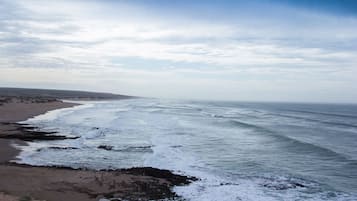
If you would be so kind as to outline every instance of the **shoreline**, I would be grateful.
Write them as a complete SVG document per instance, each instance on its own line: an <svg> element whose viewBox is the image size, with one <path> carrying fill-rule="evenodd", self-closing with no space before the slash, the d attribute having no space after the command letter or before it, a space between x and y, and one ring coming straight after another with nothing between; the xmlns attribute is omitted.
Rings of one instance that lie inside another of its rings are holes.
<svg viewBox="0 0 357 201"><path fill-rule="evenodd" d="M13 144L17 144L26 145L26 143L22 141L15 139L0 139L0 166L2 163L6 163L14 159L20 154L21 150L14 147Z"/></svg>
<svg viewBox="0 0 357 201"><path fill-rule="evenodd" d="M19 129L21 127L11 126L12 125L17 125L17 122L24 121L28 119L39 115L44 114L49 111L59 109L73 107L81 104L75 103L65 102L58 100L46 100L33 98L29 98L25 100L21 98L15 98L13 97L10 99L3 98L3 100L0 104L0 154L0 164L11 160L16 159L16 157L21 151L13 146L13 144L18 144L25 145L26 143L24 140L9 136L9 138L6 138L2 135L10 133L15 134L21 134L24 132ZM18 133L13 131L18 130Z"/></svg>
<svg viewBox="0 0 357 201"><path fill-rule="evenodd" d="M135 167L127 169L105 170L75 169L70 167L48 166L35 166L10 162L22 151L15 148L12 144L26 144L26 141L43 140L60 140L69 138L50 132L38 131L34 126L18 123L16 123L52 110L71 107L81 104L53 100L42 102L32 98L25 101L12 98L11 102L4 103L0 104L0 179L0 201L17 201L22 199L31 200L38 200L55 201L70 200L85 201L98 200L102 198L116 198L128 200L152 200L171 199L177 197L176 193L171 190L175 186L187 185L197 179L192 177L177 175L168 170L164 170L148 167Z"/></svg>
<svg viewBox="0 0 357 201"><path fill-rule="evenodd" d="M6 183L0 182L0 199L1 197L1 192L5 194L22 198L29 197L36 200L57 201L69 200L84 201L96 201L103 198L107 199L116 198L120 200L153 200L172 199L178 196L171 190L175 186L186 185L197 179L192 177L177 175L168 170L164 170L148 167L137 167L126 169L108 170L75 169L70 167L54 166L37 166L9 163L0 165L0 176Z"/></svg>

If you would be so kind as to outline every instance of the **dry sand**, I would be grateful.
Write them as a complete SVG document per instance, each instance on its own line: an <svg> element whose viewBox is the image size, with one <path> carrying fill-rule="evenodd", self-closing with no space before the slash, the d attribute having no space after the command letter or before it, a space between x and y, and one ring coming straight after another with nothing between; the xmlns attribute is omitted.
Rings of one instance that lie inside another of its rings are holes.
<svg viewBox="0 0 357 201"><path fill-rule="evenodd" d="M16 100L14 100L8 103L4 103L0 107L0 122L14 122L23 121L31 117L39 115L45 113L50 110L58 109L77 105L79 104L57 101L52 101L43 103L23 102L16 102Z"/></svg>
<svg viewBox="0 0 357 201"><path fill-rule="evenodd" d="M128 200L154 200L159 199L172 198L176 196L170 189L176 185L184 185L189 183L196 178L176 175L167 170L162 170L148 167L117 170L104 170L100 171L86 170L76 170L64 167L38 167L9 163L19 152L11 144L24 144L26 140L56 140L61 139L61 136L55 136L51 133L33 131L29 130L30 127L15 123L46 112L50 110L74 106L77 104L67 103L54 99L49 99L14 97L8 98L0 97L0 201L36 200L59 201L85 201L98 200L101 198L122 198Z"/></svg>

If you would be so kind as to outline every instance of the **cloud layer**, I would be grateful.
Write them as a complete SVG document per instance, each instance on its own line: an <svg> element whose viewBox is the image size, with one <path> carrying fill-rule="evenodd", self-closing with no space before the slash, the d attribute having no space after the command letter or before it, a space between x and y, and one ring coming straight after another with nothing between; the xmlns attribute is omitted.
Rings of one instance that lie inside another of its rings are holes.
<svg viewBox="0 0 357 201"><path fill-rule="evenodd" d="M137 1L49 1L0 1L0 84L10 86L26 86L110 91L137 95L182 98L246 100L315 101L344 102L352 102L357 99L356 81L357 67L357 18L334 13L313 11L308 9L275 3L238 4L233 7L225 6L214 8L209 5L179 5L175 8Z"/></svg>

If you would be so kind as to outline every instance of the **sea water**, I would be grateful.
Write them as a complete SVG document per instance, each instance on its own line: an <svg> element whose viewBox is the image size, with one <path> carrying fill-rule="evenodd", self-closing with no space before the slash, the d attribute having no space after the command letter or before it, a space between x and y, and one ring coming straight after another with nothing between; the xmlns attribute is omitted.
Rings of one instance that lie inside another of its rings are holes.
<svg viewBox="0 0 357 201"><path fill-rule="evenodd" d="M151 99L130 99L117 101L87 102L80 106L52 111L25 121L47 131L56 131L63 135L76 136L81 138L68 140L31 142L20 155L18 162L36 165L59 165L97 169L105 169L126 168L136 166L148 166L171 170L177 173L197 177L201 179L189 185L175 188L177 194L188 200L218 200L222 201L251 200L357 200L357 105L269 103L221 102L193 101L182 101ZM107 146L101 150L100 146Z"/></svg>

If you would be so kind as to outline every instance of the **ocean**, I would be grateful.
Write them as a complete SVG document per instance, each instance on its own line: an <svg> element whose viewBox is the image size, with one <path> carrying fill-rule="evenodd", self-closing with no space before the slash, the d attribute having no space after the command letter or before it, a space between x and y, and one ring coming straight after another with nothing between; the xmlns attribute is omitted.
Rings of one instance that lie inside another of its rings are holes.
<svg viewBox="0 0 357 201"><path fill-rule="evenodd" d="M58 141L32 142L27 146L20 147L24 150L16 162L37 165L59 165L97 169L105 169L126 168L136 166L148 166L171 170L176 173L197 177L201 179L187 186L175 187L174 191L184 199L196 201L275 200L357 200L357 105L276 103L220 102L147 99L142 98L115 101L85 102L79 106L52 111L25 121L47 131L56 131L63 135L78 136L81 138Z"/></svg>

